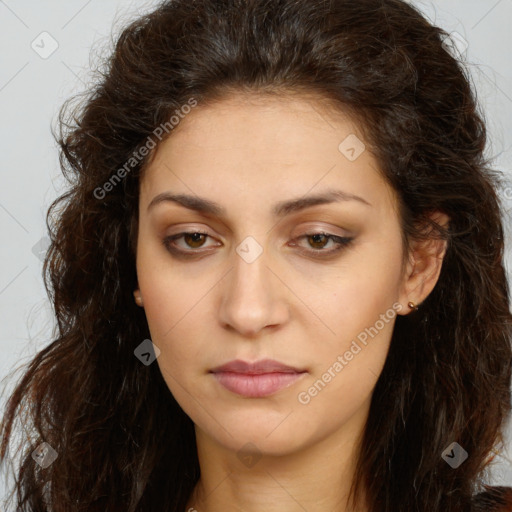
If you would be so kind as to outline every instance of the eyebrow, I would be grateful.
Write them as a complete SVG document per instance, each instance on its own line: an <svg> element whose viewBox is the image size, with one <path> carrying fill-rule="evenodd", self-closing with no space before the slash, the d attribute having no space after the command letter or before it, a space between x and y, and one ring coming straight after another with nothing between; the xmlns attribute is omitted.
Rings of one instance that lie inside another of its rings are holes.
<svg viewBox="0 0 512 512"><path fill-rule="evenodd" d="M291 213L303 210L313 206L345 201L356 201L371 207L372 205L362 197L339 190L330 189L320 194L279 202L274 205L272 212L275 217L282 217ZM148 211L160 203L170 202L178 204L188 209L196 211L200 213L213 215L220 217L226 217L226 210L219 204L205 198L193 195L181 194L173 194L169 192L166 192L156 195L149 204L147 209Z"/></svg>

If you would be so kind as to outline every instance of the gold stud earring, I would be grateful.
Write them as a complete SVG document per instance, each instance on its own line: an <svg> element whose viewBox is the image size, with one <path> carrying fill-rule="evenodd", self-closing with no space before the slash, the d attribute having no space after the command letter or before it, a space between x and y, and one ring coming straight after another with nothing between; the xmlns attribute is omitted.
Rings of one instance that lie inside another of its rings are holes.
<svg viewBox="0 0 512 512"><path fill-rule="evenodd" d="M143 301L139 291L137 290L133 292L136 304L140 306L142 306L143 305Z"/></svg>
<svg viewBox="0 0 512 512"><path fill-rule="evenodd" d="M408 303L408 307L416 311L418 311L418 306L415 305L414 302L410 301Z"/></svg>

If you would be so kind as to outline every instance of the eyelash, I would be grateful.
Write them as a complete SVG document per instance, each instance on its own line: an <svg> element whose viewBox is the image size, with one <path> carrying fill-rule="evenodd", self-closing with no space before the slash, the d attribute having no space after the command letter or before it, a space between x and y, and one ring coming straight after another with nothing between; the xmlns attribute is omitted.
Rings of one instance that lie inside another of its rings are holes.
<svg viewBox="0 0 512 512"><path fill-rule="evenodd" d="M338 246L334 249L328 250L316 249L308 250L306 249L303 251L315 257L327 257L339 252L350 245L354 239L353 237L341 237L325 232L321 231L317 232L307 233L295 239L298 240L318 235L327 237L330 240L334 241ZM162 243L169 252L175 256L188 258L196 256L200 254L200 251L178 249L173 243L174 241L179 239L186 235L202 235L211 238L207 233L196 230L197 231L182 232L165 238Z"/></svg>

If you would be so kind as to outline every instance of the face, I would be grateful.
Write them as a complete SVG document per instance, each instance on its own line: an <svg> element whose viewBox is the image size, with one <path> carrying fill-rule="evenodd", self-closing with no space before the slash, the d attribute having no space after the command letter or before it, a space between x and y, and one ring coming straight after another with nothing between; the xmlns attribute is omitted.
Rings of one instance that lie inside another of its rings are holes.
<svg viewBox="0 0 512 512"><path fill-rule="evenodd" d="M249 441L265 453L288 454L352 428L367 414L373 388L384 365L397 312L407 309L402 294L402 244L396 197L381 175L355 123L310 99L234 96L210 106L196 106L161 145L141 181L137 254L137 269L139 288L153 343L161 350L157 362L169 389L201 434L227 449L238 450ZM270 359L286 367L268 363L253 367L241 363L216 370L233 361L252 363ZM165 197L160 194L182 196L180 201Z"/></svg>

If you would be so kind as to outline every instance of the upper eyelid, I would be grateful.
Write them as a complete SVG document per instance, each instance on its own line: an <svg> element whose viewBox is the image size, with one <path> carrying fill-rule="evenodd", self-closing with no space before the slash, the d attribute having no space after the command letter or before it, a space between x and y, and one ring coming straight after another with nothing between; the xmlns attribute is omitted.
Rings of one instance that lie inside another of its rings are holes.
<svg viewBox="0 0 512 512"><path fill-rule="evenodd" d="M332 227L318 225L318 223L310 220L311 221L306 221L305 226L303 226L304 222L300 223L301 227L299 236L303 236L306 234L318 234L322 232L332 236L345 237L350 237L355 235L353 229L343 228L340 226L330 226ZM183 226L175 225L179 231L166 236L175 236L185 234L198 233L202 233L209 236L211 238L219 238L212 234L210 228ZM295 227L292 231L296 231ZM232 234L231 230L228 231Z"/></svg>

